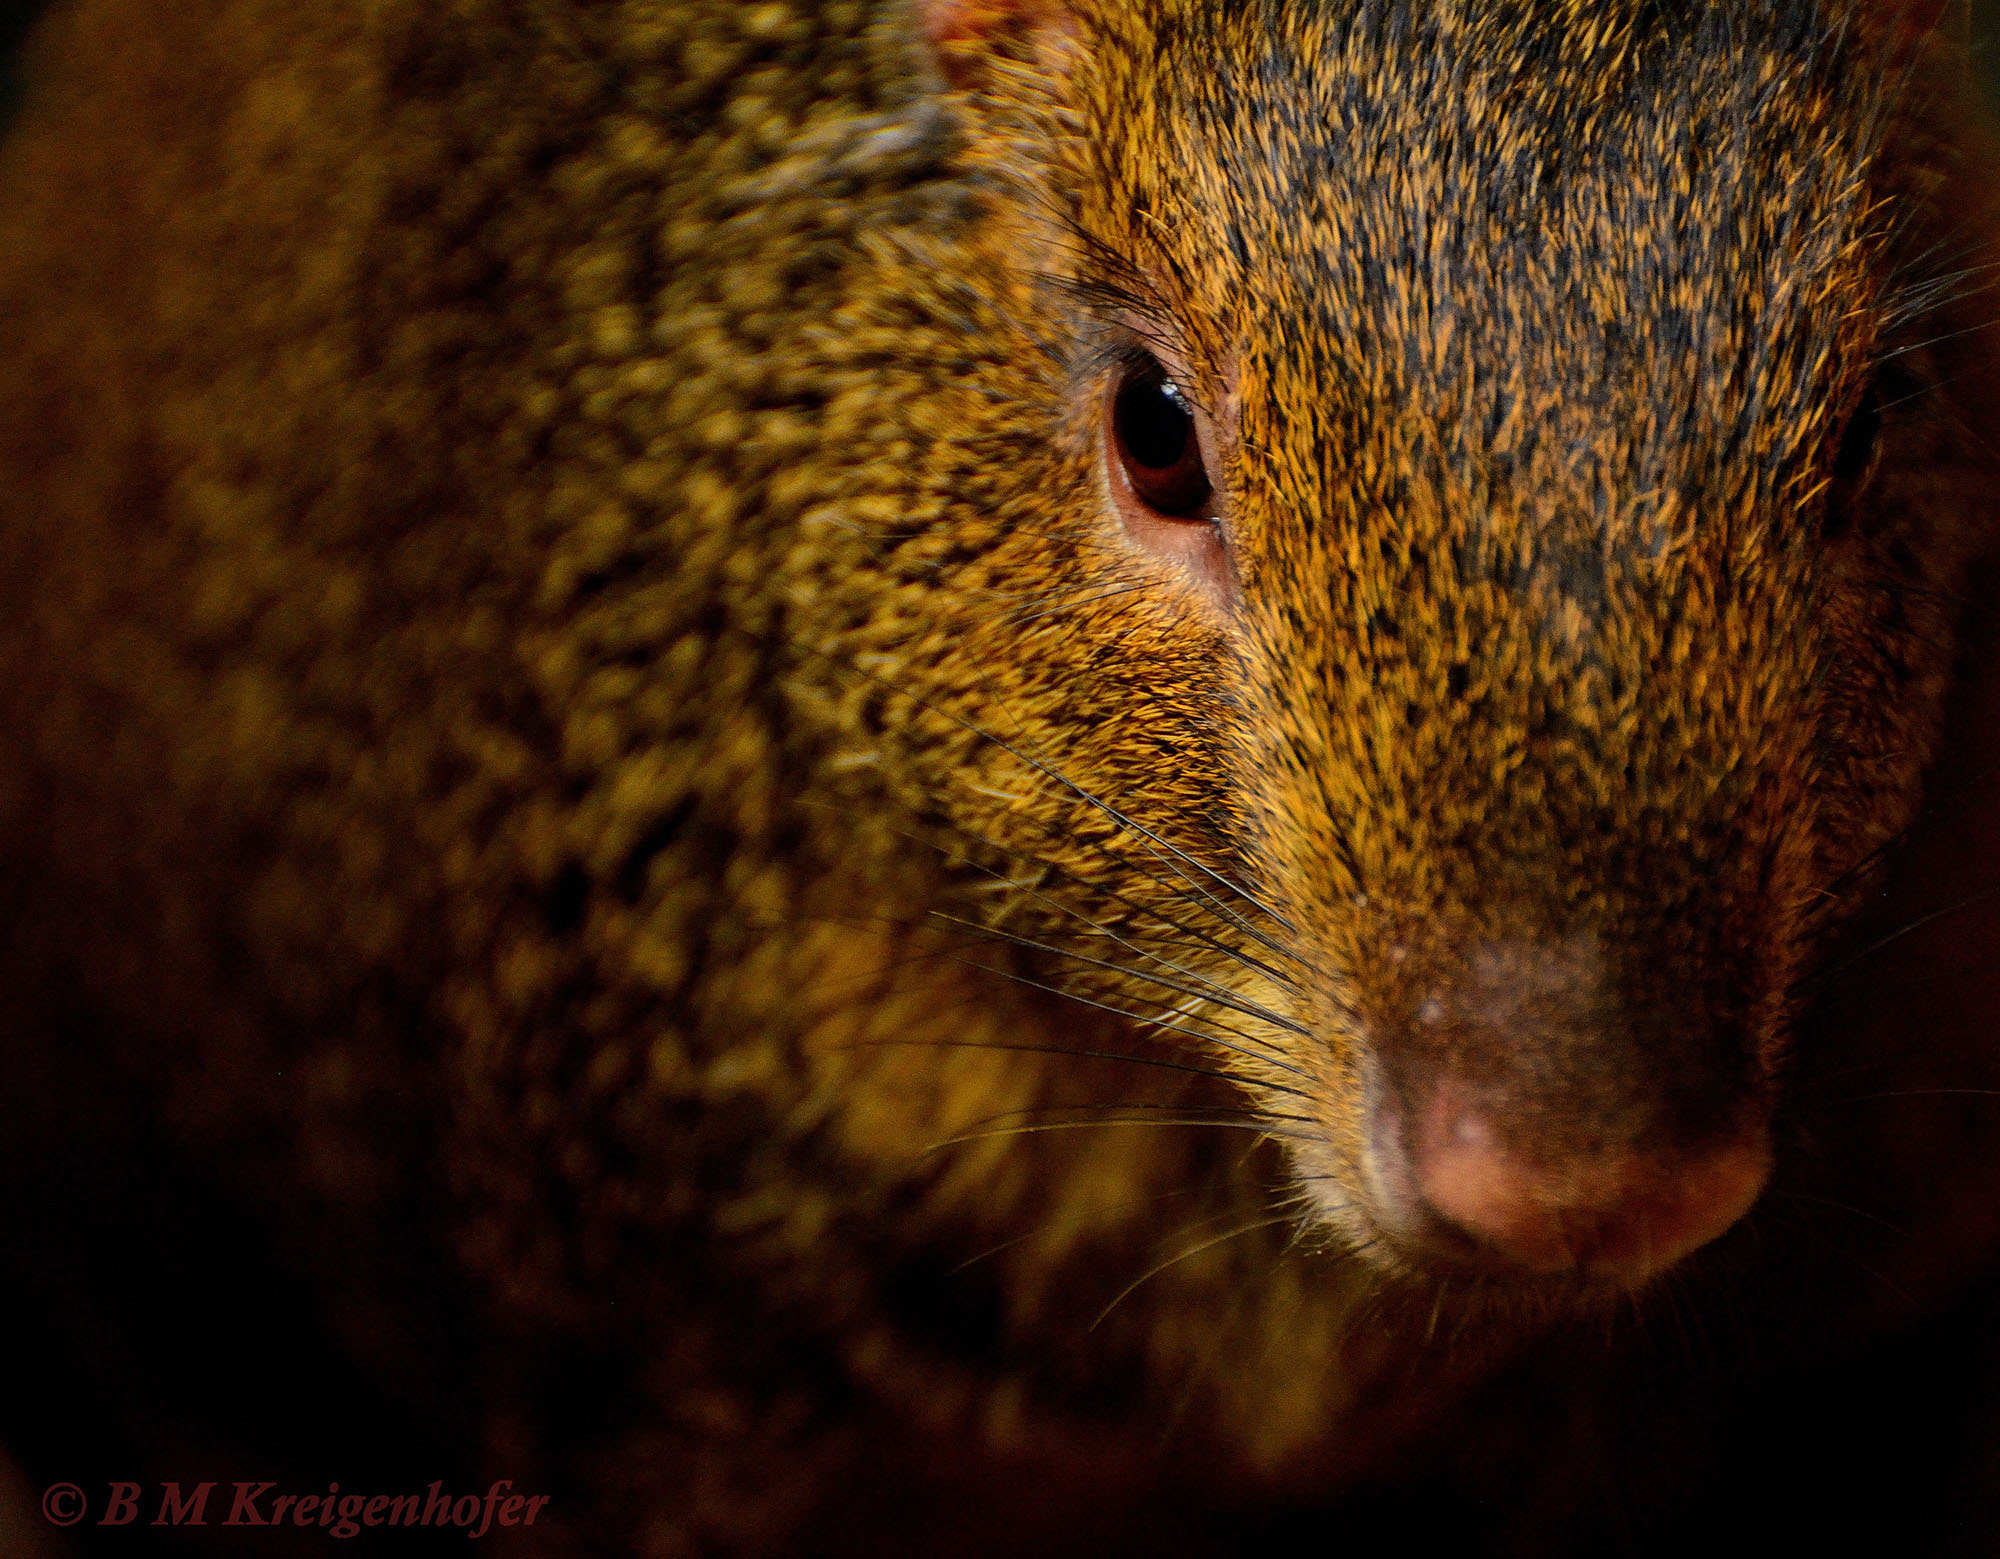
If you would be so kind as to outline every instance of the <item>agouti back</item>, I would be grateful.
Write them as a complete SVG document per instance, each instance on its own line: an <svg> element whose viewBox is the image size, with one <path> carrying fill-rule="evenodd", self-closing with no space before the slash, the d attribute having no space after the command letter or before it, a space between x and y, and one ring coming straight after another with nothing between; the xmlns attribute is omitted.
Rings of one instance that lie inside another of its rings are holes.
<svg viewBox="0 0 2000 1559"><path fill-rule="evenodd" d="M500 1539L581 1552L1197 1552L1446 1533L1545 1553L1755 1492L1787 1532L1914 1531L1897 1480L1923 1472L1936 1543L1982 1518L1985 1274L2000 1222L1989 761L2000 758L1984 584L1995 479L1987 166L1961 117L1955 25L1928 4L1221 0L466 0L350 6L66 0L43 25L0 163L0 897L9 1089L0 1148L18 1335L58 1335L0 1427L30 1479L505 1479L551 1498L545 1523Z"/></svg>

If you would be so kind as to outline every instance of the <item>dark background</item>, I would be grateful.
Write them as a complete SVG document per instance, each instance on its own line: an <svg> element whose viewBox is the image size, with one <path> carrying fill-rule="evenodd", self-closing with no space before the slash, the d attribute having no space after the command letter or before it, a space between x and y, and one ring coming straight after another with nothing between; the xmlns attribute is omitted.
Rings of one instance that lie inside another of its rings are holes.
<svg viewBox="0 0 2000 1559"><path fill-rule="evenodd" d="M17 88L14 66L14 49L34 17L42 8L43 0L0 0L0 51L5 54L0 59L0 126L10 114Z"/></svg>
<svg viewBox="0 0 2000 1559"><path fill-rule="evenodd" d="M68 1550L51 1544L51 1534L37 1522L36 1491L0 1454L0 1559L16 1559L37 1554L56 1559ZM2000 126L2000 0L1969 0L1956 24L1970 29L1974 62ZM0 0L0 133L4 131L23 87L17 69L17 47L47 0ZM1926 1486L1923 1466L1879 1466L1842 1469L1860 1481L1886 1482L1915 1490ZM1917 1341L1919 1351L1931 1346L1942 1356L1933 1363L1939 1374L1949 1376L1955 1335L1947 1323L1926 1331ZM324 1359L324 1383L338 1379L339 1360ZM1921 1458L1931 1441L1914 1435L1911 1454ZM1806 1400L1814 1382L1797 1382L1793 1400ZM1762 1426L1743 1425L1738 1432L1745 1441L1756 1439ZM1985 1377L1971 1370L1970 1390L1983 1393ZM1829 1418L1838 1418L1841 1403L1827 1401ZM227 1342L216 1338L210 1351L228 1352ZM1357 1526L1367 1526L1367 1511L1353 1513ZM341 0L300 0L301 4L336 3ZM1974 1414L1984 1404L1966 1403L1967 1413ZM1900 1355L1892 1363L1898 1369L1909 1360ZM1784 1434L1782 1425L1772 1425L1771 1435ZM199 1391L199 1383L189 1383L183 1390ZM1981 1305L1992 1303L1991 1296L1980 1296ZM142 1552L142 1545L132 1544L130 1552ZM385 1477L379 1486L391 1486Z"/></svg>

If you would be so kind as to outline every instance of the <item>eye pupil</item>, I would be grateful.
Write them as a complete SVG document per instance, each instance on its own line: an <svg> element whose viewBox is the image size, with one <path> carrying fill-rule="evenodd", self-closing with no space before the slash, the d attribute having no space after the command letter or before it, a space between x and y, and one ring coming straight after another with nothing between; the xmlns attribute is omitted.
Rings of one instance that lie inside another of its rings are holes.
<svg viewBox="0 0 2000 1559"><path fill-rule="evenodd" d="M1212 488L1203 460L1193 412L1182 392L1156 360L1148 357L1128 368L1114 391L1110 420L1114 451L1134 498L1152 513L1172 519L1206 519Z"/></svg>
<svg viewBox="0 0 2000 1559"><path fill-rule="evenodd" d="M1845 487L1859 484L1870 472L1879 441L1883 414L1880 387L1871 386L1850 418L1837 451L1834 466L1834 479Z"/></svg>
<svg viewBox="0 0 2000 1559"><path fill-rule="evenodd" d="M1117 413L1119 434L1130 458L1148 469L1169 469L1181 460L1194 438L1192 419L1176 386L1164 378L1148 375L1129 380L1118 397Z"/></svg>
<svg viewBox="0 0 2000 1559"><path fill-rule="evenodd" d="M1886 410L1909 394L1901 385L1901 377L1893 366L1882 368L1863 392L1840 433L1831 464L1832 483L1821 524L1827 539L1839 539L1865 519L1868 503L1865 496L1878 463Z"/></svg>

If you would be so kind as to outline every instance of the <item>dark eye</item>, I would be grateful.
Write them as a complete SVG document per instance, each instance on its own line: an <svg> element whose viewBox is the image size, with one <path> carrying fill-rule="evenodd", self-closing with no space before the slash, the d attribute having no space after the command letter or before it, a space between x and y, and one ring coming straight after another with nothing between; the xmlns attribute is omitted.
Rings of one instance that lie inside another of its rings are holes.
<svg viewBox="0 0 2000 1559"><path fill-rule="evenodd" d="M1849 420L1836 454L1833 473L1836 483L1849 488L1859 487L1871 473L1878 450L1883 416L1882 392L1879 382L1868 387Z"/></svg>
<svg viewBox="0 0 2000 1559"><path fill-rule="evenodd" d="M1203 459L1192 410L1181 392L1157 361L1148 356L1127 368L1114 388L1109 414L1112 449L1135 498L1154 513L1174 519L1207 520L1212 487Z"/></svg>
<svg viewBox="0 0 2000 1559"><path fill-rule="evenodd" d="M1885 403L1884 375L1879 375L1866 387L1850 415L1832 457L1832 478L1823 525L1826 536L1836 539L1850 531L1879 458Z"/></svg>

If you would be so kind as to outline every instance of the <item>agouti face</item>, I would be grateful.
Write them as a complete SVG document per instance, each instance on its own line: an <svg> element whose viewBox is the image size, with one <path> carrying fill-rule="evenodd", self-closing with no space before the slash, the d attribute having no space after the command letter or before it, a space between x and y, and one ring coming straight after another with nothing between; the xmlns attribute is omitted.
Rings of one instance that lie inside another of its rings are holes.
<svg viewBox="0 0 2000 1559"><path fill-rule="evenodd" d="M995 577L1032 569L1052 607L1031 629L968 633L963 654L1014 665L1003 706L962 700L1080 801L1071 811L964 807L977 827L1098 894L1031 930L1042 945L1076 946L1080 918L1118 948L1070 986L1217 1037L1211 1054L1284 1136L1307 1215L1393 1268L1576 1288L1632 1288L1735 1224L1766 1185L1796 993L1864 858L1908 819L1949 664L1951 592L1972 538L1928 496L1977 458L1928 389L1951 375L1933 338L1930 173L1878 157L1884 125L1923 94L1922 41L1811 5L1515 7L1409 0L1394 5L1094 8L927 11L962 85L994 215L995 307L1054 366L992 380L1019 486L998 484L987 522L1041 512L1041 539L1010 535L984 554Z"/></svg>

